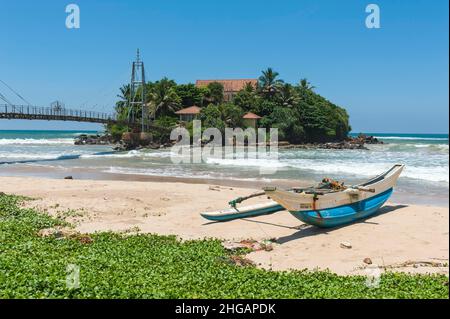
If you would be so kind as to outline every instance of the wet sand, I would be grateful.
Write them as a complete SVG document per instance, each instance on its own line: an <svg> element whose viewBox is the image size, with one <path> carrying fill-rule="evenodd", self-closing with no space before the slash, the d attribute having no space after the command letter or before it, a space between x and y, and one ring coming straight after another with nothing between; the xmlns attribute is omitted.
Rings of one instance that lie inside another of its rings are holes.
<svg viewBox="0 0 450 319"><path fill-rule="evenodd" d="M77 180L91 180L126 181L147 182L170 183L209 184L224 186L259 189L265 186L273 186L285 188L298 187L305 187L317 184L318 180L294 180L269 178L249 179L241 179L186 177L167 176L117 173L105 172L95 168L59 167L40 165L26 165L17 164L2 166L0 170L0 176L11 177L28 177L43 178L62 179L67 176L72 176ZM397 185L396 190L391 198L393 202L411 205L409 204L424 206L449 207L449 199L448 192L443 191L439 193L428 191L426 185L421 189L419 193L414 188Z"/></svg>
<svg viewBox="0 0 450 319"><path fill-rule="evenodd" d="M254 251L247 256L261 267L279 270L296 269L327 269L340 274L364 274L375 268L422 273L448 273L449 237L449 208L445 207L403 205L390 202L383 207L378 215L355 224L333 229L321 229L303 224L287 212L224 223L212 223L200 217L199 212L223 209L231 198L254 193L257 189L210 184L179 182L98 180L70 180L27 177L0 177L0 192L29 196L37 199L26 204L49 214L63 217L75 224L77 229L82 232L111 231L127 231L175 235L184 240L207 238L218 238L230 241L239 241L245 239L263 240L276 239L273 251ZM267 200L263 197L248 201L249 204ZM352 245L350 249L340 247L343 241ZM362 261L366 258L371 258L371 266Z"/></svg>

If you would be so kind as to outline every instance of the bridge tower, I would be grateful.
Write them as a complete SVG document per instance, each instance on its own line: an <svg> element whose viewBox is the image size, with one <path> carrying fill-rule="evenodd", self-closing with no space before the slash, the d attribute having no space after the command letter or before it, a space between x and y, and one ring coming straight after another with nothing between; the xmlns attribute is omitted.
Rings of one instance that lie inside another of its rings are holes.
<svg viewBox="0 0 450 319"><path fill-rule="evenodd" d="M142 113L141 130L144 133L147 129L147 123L149 119L149 114L148 109L145 102L145 74L144 63L145 62L141 61L139 48L137 50L137 54L136 61L133 62L132 66L132 70L130 86L130 106L129 121L134 124L137 111L140 109Z"/></svg>

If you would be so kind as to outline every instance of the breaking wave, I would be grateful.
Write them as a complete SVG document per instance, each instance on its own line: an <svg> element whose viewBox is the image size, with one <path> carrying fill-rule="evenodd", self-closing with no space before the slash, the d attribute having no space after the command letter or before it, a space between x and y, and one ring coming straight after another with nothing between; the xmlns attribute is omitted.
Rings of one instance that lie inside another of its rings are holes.
<svg viewBox="0 0 450 319"><path fill-rule="evenodd" d="M33 138L20 139L16 138L18 139L0 139L0 145L59 145L57 144L73 145L74 143L74 139L69 138L51 139L31 139Z"/></svg>

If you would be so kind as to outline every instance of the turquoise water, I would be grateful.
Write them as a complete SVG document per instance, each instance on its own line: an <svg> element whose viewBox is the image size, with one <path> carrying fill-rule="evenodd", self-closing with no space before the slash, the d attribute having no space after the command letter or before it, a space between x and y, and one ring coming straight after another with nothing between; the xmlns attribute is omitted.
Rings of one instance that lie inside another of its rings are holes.
<svg viewBox="0 0 450 319"><path fill-rule="evenodd" d="M367 133L387 142L382 145L368 145L369 150L280 150L278 159L255 159L235 160L210 158L199 164L173 164L171 158L174 154L169 150L143 150L120 153L114 153L110 146L73 146L74 137L80 134L92 134L97 132L87 131L0 131L0 174L8 175L14 167L16 172L19 168L38 169L43 167L64 170L87 168L98 172L154 176L186 177L191 178L259 181L262 183L273 180L298 180L317 181L325 176L342 180L348 183L358 182L380 173L396 163L406 163L406 168L399 181L398 191L419 196L435 196L448 199L449 181L449 134L409 134ZM261 168L265 167L276 168L276 172L269 175L261 175Z"/></svg>
<svg viewBox="0 0 450 319"><path fill-rule="evenodd" d="M73 139L73 137L82 134L96 134L98 131L69 131L47 130L38 130L34 131L26 130L0 130L0 140L11 139L21 140L22 139L48 140L55 139Z"/></svg>
<svg viewBox="0 0 450 319"><path fill-rule="evenodd" d="M407 143L409 141L426 141L430 143L439 144L443 143L443 142L448 144L449 138L449 134L419 134L385 133L373 133L367 132L369 133L363 133L368 136L373 136L386 142L391 140L395 140L398 142L403 142ZM357 137L360 133L350 133L349 135L353 137Z"/></svg>

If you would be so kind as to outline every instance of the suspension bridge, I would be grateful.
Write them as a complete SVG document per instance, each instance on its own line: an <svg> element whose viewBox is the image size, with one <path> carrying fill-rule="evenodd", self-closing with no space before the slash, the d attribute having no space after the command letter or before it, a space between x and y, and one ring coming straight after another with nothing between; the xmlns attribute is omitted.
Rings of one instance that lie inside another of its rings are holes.
<svg viewBox="0 0 450 319"><path fill-rule="evenodd" d="M85 122L105 124L112 124L120 122L115 114L106 113L84 110L79 110L54 107L43 107L28 105L0 104L0 119L22 119L29 120L68 121ZM125 123L131 125L140 123Z"/></svg>
<svg viewBox="0 0 450 319"><path fill-rule="evenodd" d="M20 105L13 103L4 95L0 91L0 99L7 104L0 104L0 120L3 119L16 120L14 119L31 120L64 121L86 122L104 124L116 124L114 123L124 124L137 130L140 126L141 132L145 132L149 130L167 130L167 128L153 125L148 112L148 108L145 102L145 77L144 64L140 57L138 48L136 61L132 65L132 75L130 85L130 93L127 102L130 108L128 119L119 119L117 114L78 109L71 109L65 108L63 103L57 101L53 103L48 107L37 106L32 104L13 88L4 81L0 79L2 84L25 104ZM136 118L136 113L139 108L142 112L141 119Z"/></svg>

